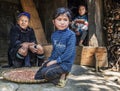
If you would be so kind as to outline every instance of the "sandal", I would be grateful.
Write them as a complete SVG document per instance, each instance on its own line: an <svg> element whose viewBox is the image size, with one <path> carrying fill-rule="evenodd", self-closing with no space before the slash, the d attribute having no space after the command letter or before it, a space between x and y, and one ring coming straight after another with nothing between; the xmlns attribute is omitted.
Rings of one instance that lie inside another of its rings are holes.
<svg viewBox="0 0 120 91"><path fill-rule="evenodd" d="M78 45L83 47L85 45L82 44L80 44Z"/></svg>
<svg viewBox="0 0 120 91"><path fill-rule="evenodd" d="M60 79L59 83L55 86L58 87L62 88L65 87L67 80Z"/></svg>

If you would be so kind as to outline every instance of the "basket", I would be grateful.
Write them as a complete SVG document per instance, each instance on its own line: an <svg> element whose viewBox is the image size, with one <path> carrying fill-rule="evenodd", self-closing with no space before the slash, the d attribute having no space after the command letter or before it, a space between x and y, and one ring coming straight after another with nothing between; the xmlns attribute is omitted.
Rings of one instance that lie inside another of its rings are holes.
<svg viewBox="0 0 120 91"><path fill-rule="evenodd" d="M46 80L45 79L37 80L34 79L35 74L39 68L40 67L34 67L28 68L24 67L26 68L19 68L7 70L2 72L3 79L14 82L21 83L39 83L46 82Z"/></svg>

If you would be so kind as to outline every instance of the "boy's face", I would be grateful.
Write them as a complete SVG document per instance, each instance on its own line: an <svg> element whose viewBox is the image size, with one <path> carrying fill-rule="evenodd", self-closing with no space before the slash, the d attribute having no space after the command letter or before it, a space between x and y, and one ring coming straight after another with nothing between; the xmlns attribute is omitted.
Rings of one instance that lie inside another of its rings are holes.
<svg viewBox="0 0 120 91"><path fill-rule="evenodd" d="M81 14L81 16L85 14L86 13L86 9L85 6L80 6L78 12L80 16Z"/></svg>
<svg viewBox="0 0 120 91"><path fill-rule="evenodd" d="M53 20L53 23L58 30L63 30L67 28L68 28L70 22L68 16L65 14L61 14L61 15L57 17L57 18Z"/></svg>
<svg viewBox="0 0 120 91"><path fill-rule="evenodd" d="M22 15L18 20L18 23L21 28L26 29L27 28L29 24L29 20L27 16Z"/></svg>

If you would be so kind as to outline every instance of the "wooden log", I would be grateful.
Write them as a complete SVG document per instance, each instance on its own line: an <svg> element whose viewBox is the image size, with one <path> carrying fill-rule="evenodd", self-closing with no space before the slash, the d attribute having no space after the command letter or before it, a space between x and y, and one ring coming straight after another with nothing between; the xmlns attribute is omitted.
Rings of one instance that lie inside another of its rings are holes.
<svg viewBox="0 0 120 91"><path fill-rule="evenodd" d="M79 60L80 64L80 65L93 66L95 65L95 60L94 56L96 49L96 47L95 47L86 46L81 48L83 49L79 51L81 51L81 55L79 56L80 62Z"/></svg>
<svg viewBox="0 0 120 91"><path fill-rule="evenodd" d="M75 64L81 65L92 66L96 66L96 63L95 54L98 62L97 66L98 65L100 67L107 67L108 65L107 55L107 51L105 47L96 47L86 46L82 47L76 46L76 57L74 63ZM52 49L52 45L45 45L47 46L43 46L46 58L47 58L51 55Z"/></svg>
<svg viewBox="0 0 120 91"><path fill-rule="evenodd" d="M52 45L45 45L44 47L43 45L45 56L46 58L50 57L52 50ZM76 57L74 63L76 64L80 64L80 58L79 58L81 54L81 49L82 51L81 47L77 46L76 47L76 52L77 50Z"/></svg>
<svg viewBox="0 0 120 91"><path fill-rule="evenodd" d="M52 45L45 45L44 47L43 45L45 56L46 58L50 57L52 50Z"/></svg>
<svg viewBox="0 0 120 91"><path fill-rule="evenodd" d="M89 46L96 47L98 47L98 41L96 36L95 35L94 33L89 41Z"/></svg>
<svg viewBox="0 0 120 91"><path fill-rule="evenodd" d="M78 46L76 46L76 55L74 63L78 65L80 65L80 58L81 60L80 56L81 58L82 47Z"/></svg>
<svg viewBox="0 0 120 91"><path fill-rule="evenodd" d="M76 57L74 63L75 64L89 66L96 66L96 60L98 61L98 64L97 65L100 67L108 67L108 66L107 51L105 47L96 47L86 46L82 47L76 46ZM43 46L45 53L46 58L47 58L51 55L52 49L52 45L45 45L47 46ZM95 54L96 56L97 59L96 59L95 58Z"/></svg>
<svg viewBox="0 0 120 91"><path fill-rule="evenodd" d="M23 10L30 13L31 15L30 26L34 29L37 40L38 43L46 44L47 42L44 32L42 25L40 20L39 15L37 11L34 3L33 0L20 0L22 5Z"/></svg>
<svg viewBox="0 0 120 91"><path fill-rule="evenodd" d="M98 61L98 66L101 67L102 66L107 67L108 65L107 51L108 50L104 47L97 47L96 50L95 55L96 53L96 61Z"/></svg>
<svg viewBox="0 0 120 91"><path fill-rule="evenodd" d="M78 46L76 46L76 57L74 63L78 65L80 65L80 58L82 50L82 48ZM52 50L52 45L45 45L44 47L43 45L45 56L46 58L50 57Z"/></svg>
<svg viewBox="0 0 120 91"><path fill-rule="evenodd" d="M88 0L88 4L87 2L88 8L88 17L89 17L91 18L88 18L89 26L89 32L88 30L89 35L88 33L89 37L88 35L89 39L87 40L90 40L93 34L96 33L96 29L95 18L95 12L96 14L95 9L96 11L95 4L96 0Z"/></svg>

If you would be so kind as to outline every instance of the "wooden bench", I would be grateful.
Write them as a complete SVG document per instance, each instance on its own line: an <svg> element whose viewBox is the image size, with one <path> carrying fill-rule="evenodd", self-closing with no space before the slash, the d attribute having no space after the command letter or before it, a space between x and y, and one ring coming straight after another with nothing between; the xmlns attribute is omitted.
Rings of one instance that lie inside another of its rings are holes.
<svg viewBox="0 0 120 91"><path fill-rule="evenodd" d="M76 46L76 56L74 64L75 63L76 64L90 66L95 66L98 67L96 66L103 67L108 67L108 66L107 51L105 47L96 47L86 46L82 47ZM50 45L46 45L45 47L44 45L45 56L48 57L50 56L52 50L52 46Z"/></svg>

